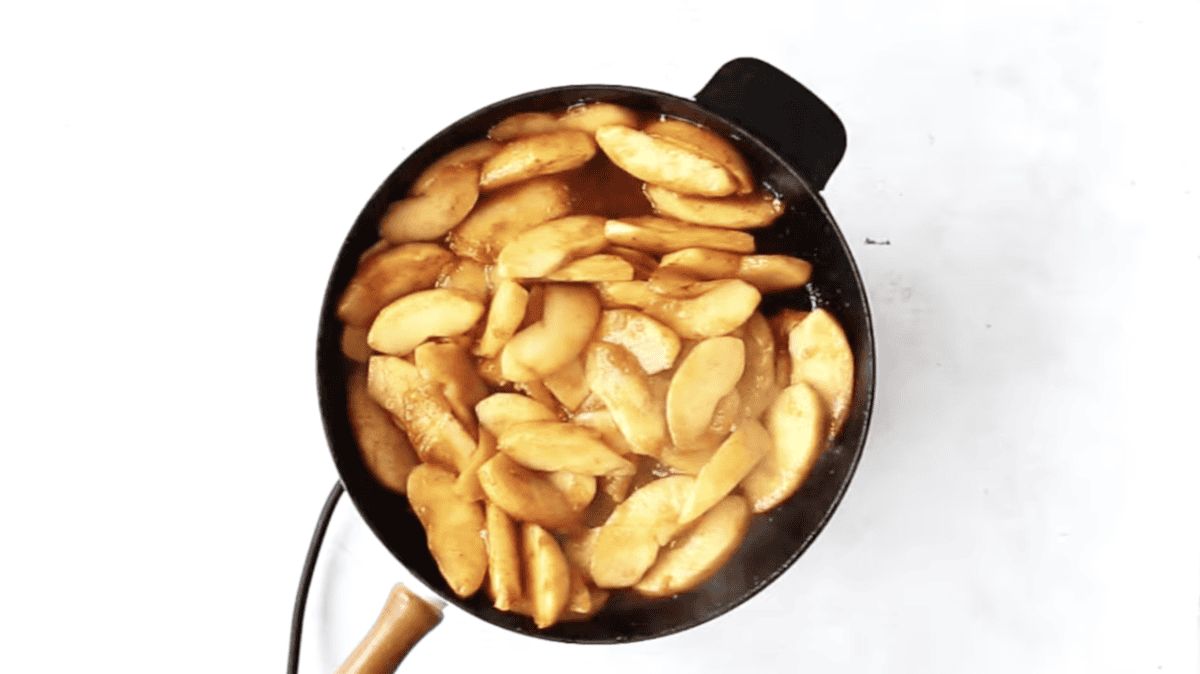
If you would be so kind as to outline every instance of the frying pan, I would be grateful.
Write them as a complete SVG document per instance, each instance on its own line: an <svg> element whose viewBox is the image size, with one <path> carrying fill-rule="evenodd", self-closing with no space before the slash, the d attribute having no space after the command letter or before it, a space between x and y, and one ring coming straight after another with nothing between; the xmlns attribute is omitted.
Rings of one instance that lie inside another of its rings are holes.
<svg viewBox="0 0 1200 674"><path fill-rule="evenodd" d="M618 643L661 637L704 623L746 601L785 571L807 548L829 520L849 485L866 440L874 389L874 346L867 298L851 252L819 193L845 153L845 130L834 113L802 85L764 61L742 57L721 67L693 100L629 86L585 85L544 89L506 99L464 117L422 145L388 177L369 200L349 232L333 266L321 313L316 356L320 407L333 459L347 494L378 539L407 569L448 603L496 626L536 638L576 643ZM361 457L348 419L346 383L352 364L340 352L341 325L336 316L336 303L355 271L360 255L378 239L378 223L388 204L404 197L421 170L446 152L483 137L494 123L519 112L553 110L591 101L608 101L641 111L694 121L728 138L742 153L755 175L787 204L785 213L769 228L753 231L759 252L789 254L813 263L813 276L807 288L766 296L761 309L769 316L786 306L804 310L823 306L841 322L854 355L856 374L852 406L842 430L795 495L777 509L755 518L740 549L719 573L693 591L672 598L653 600L617 593L596 617L584 622L564 622L539 631L527 617L496 610L482 591L467 599L458 598L445 583L427 547L424 531L403 496L385 489L372 478Z"/></svg>

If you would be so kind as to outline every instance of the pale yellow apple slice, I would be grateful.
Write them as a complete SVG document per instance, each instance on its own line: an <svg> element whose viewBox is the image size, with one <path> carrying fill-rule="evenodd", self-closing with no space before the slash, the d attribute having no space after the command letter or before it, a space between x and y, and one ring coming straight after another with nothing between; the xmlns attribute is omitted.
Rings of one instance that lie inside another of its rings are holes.
<svg viewBox="0 0 1200 674"><path fill-rule="evenodd" d="M710 198L682 194L656 185L647 184L644 191L655 212L659 215L705 226L735 229L752 229L766 227L776 220L783 212L782 202L770 195L762 195Z"/></svg>
<svg viewBox="0 0 1200 674"><path fill-rule="evenodd" d="M541 223L567 215L572 208L570 191L565 182L554 176L543 176L498 191L483 199L465 219L449 233L450 248L455 252L485 264L492 264L500 252L521 233Z"/></svg>
<svg viewBox="0 0 1200 674"><path fill-rule="evenodd" d="M494 435L499 436L511 425L515 423L544 420L558 420L558 416L550 407L528 396L516 393L500 392L491 395L477 403L475 411L481 426Z"/></svg>
<svg viewBox="0 0 1200 674"><path fill-rule="evenodd" d="M523 599L521 563L516 527L510 516L501 508L492 503L487 503L485 507L488 561L488 588L496 609L508 611Z"/></svg>
<svg viewBox="0 0 1200 674"><path fill-rule="evenodd" d="M407 487L408 474L420 461L405 434L393 421L392 416L368 395L366 368L358 367L350 376L347 387L349 419L363 459L368 469L381 484L395 492L404 493Z"/></svg>
<svg viewBox="0 0 1200 674"><path fill-rule="evenodd" d="M498 255L496 267L497 272L501 277L526 279L544 277L560 267L569 260L597 253L608 244L604 234L604 219L598 216L578 215L555 219L533 227L514 238Z"/></svg>
<svg viewBox="0 0 1200 674"><path fill-rule="evenodd" d="M487 359L496 356L518 330L524 317L530 294L521 285L510 279L503 279L497 286L489 306L485 328L473 353Z"/></svg>
<svg viewBox="0 0 1200 674"><path fill-rule="evenodd" d="M754 190L755 184L752 174L742 155L728 140L709 130L684 120L666 118L651 122L642 129L645 133L668 141L686 148L719 164L728 170L735 180L738 194L748 194Z"/></svg>
<svg viewBox="0 0 1200 674"><path fill-rule="evenodd" d="M634 473L634 465L607 446L599 432L581 425L556 421L531 421L509 425L498 437L498 449L528 468L541 471L558 471L563 470L586 475L602 475L614 473Z"/></svg>
<svg viewBox="0 0 1200 674"><path fill-rule="evenodd" d="M462 334L474 326L484 312L484 305L479 299L457 290L436 288L415 292L395 300L380 311L371 326L367 339L372 349L383 353L401 356L412 352L419 344L432 337L444 337Z"/></svg>
<svg viewBox="0 0 1200 674"><path fill-rule="evenodd" d="M554 537L536 523L524 522L521 527L522 549L528 594L535 624L538 628L545 629L556 623L566 607L570 597L570 574L566 558Z"/></svg>
<svg viewBox="0 0 1200 674"><path fill-rule="evenodd" d="M745 254L755 252L755 242L753 236L743 231L695 225L672 219L653 216L639 216L605 221L605 236L611 244L644 251L656 255L662 255L687 248L700 247Z"/></svg>
<svg viewBox="0 0 1200 674"><path fill-rule="evenodd" d="M621 346L604 342L594 342L588 347L585 366L586 376L592 391L603 401L623 435L635 452L656 457L667 442L667 431L665 421L661 414L656 414L653 408L648 378L635 357Z"/></svg>
<svg viewBox="0 0 1200 674"><path fill-rule="evenodd" d="M649 375L672 368L681 348L680 338L673 330L642 312L631 309L613 309L602 312L595 339L625 347L638 361L644 371Z"/></svg>
<svg viewBox="0 0 1200 674"><path fill-rule="evenodd" d="M480 484L488 501L502 508L515 519L521 521L535 522L549 528L556 528L568 525L574 521L577 514L567 497L543 474L525 468L505 454L498 453L480 467L477 472Z"/></svg>
<svg viewBox="0 0 1200 674"><path fill-rule="evenodd" d="M542 320L517 333L505 346L501 354L501 367L503 376L511 381L526 382L543 378L557 372L578 357L594 331L600 316L600 303L598 295L589 285L551 284L546 287Z"/></svg>
<svg viewBox="0 0 1200 674"><path fill-rule="evenodd" d="M741 259L737 273L737 277L753 285L763 293L774 292L801 287L807 283L811 277L812 265L806 261L786 255L748 255Z"/></svg>
<svg viewBox="0 0 1200 674"><path fill-rule="evenodd" d="M733 390L743 373L745 353L743 342L735 337L723 336L704 340L696 344L682 361L672 377L666 396L665 413L668 429L675 446L686 451L693 446L709 426L719 400Z"/></svg>
<svg viewBox="0 0 1200 674"><path fill-rule="evenodd" d="M697 297L684 299L663 298L653 302L645 309L646 313L664 323L684 339L703 339L727 334L746 322L758 307L762 296L753 286L737 279L727 279L713 282L713 286Z"/></svg>
<svg viewBox="0 0 1200 674"><path fill-rule="evenodd" d="M397 244L415 241L431 241L444 235L463 220L475 205L480 193L480 170L478 166L464 165L451 165L439 171L421 193L390 204L380 221L379 232L384 239Z"/></svg>

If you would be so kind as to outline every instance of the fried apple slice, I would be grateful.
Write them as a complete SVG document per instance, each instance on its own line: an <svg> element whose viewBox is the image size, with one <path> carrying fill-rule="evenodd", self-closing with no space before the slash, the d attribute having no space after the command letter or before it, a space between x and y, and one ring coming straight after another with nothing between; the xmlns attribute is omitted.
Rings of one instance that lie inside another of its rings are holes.
<svg viewBox="0 0 1200 674"><path fill-rule="evenodd" d="M461 222L476 204L480 191L479 181L480 171L479 166L465 165L451 165L440 170L424 188L423 192L393 203L388 208L381 219L379 227L380 235L391 243L399 244L414 241L430 241L441 237Z"/></svg>
<svg viewBox="0 0 1200 674"><path fill-rule="evenodd" d="M370 472L382 485L395 492L405 494L409 473L420 461L402 430L395 425L390 414L368 395L366 368L358 367L350 376L347 387L349 419L364 462Z"/></svg>
<svg viewBox="0 0 1200 674"><path fill-rule="evenodd" d="M368 332L367 328L344 325L340 344L343 355L352 360L363 363L368 361L373 352L367 342L366 337Z"/></svg>
<svg viewBox="0 0 1200 674"><path fill-rule="evenodd" d="M555 421L531 421L511 424L498 437L498 449L528 468L543 471L558 471L563 470L585 475L602 475L616 473L634 473L634 465L605 445L599 432L577 424Z"/></svg>
<svg viewBox="0 0 1200 674"><path fill-rule="evenodd" d="M477 298L461 291L442 288L435 288L415 292L395 300L380 310L368 333L367 342L374 350L391 355L405 355L411 352L424 341L432 337L447 337L461 334L472 328L484 312L484 303Z"/></svg>
<svg viewBox="0 0 1200 674"><path fill-rule="evenodd" d="M748 531L751 513L745 499L737 495L731 495L724 498L704 514L691 528L684 532L663 551L633 589L641 594L652 597L668 597L694 589L717 572L737 550Z"/></svg>
<svg viewBox="0 0 1200 674"><path fill-rule="evenodd" d="M515 114L502 120L491 128L488 135L491 140L500 143L508 142L517 138L556 131L561 128L556 116L546 112L528 112Z"/></svg>
<svg viewBox="0 0 1200 674"><path fill-rule="evenodd" d="M414 365L398 357L382 355L372 357L368 363L367 390L370 397L395 417L422 461L433 461L458 471L465 467L477 444L454 415L439 386L426 380Z"/></svg>
<svg viewBox="0 0 1200 674"><path fill-rule="evenodd" d="M696 278L707 280L730 278L737 277L743 256L732 252L694 247L683 249L664 255L658 269L668 269L683 272Z"/></svg>
<svg viewBox="0 0 1200 674"><path fill-rule="evenodd" d="M522 548L528 592L535 624L540 629L548 628L558 621L566 607L570 596L570 574L566 559L556 540L542 527L535 523L525 522L521 526Z"/></svg>
<svg viewBox="0 0 1200 674"><path fill-rule="evenodd" d="M476 260L486 265L495 262L497 256L513 239L526 230L541 223L567 215L571 209L571 192L564 182L556 177L548 176L537 178L497 191L484 200L456 227L450 231L448 240L452 250L459 254Z"/></svg>
<svg viewBox="0 0 1200 674"><path fill-rule="evenodd" d="M525 395L516 393L500 392L491 395L477 403L475 410L480 425L494 435L499 436L512 424L533 421L558 421L558 415L544 404Z"/></svg>
<svg viewBox="0 0 1200 674"><path fill-rule="evenodd" d="M745 420L742 425L726 439L696 476L696 484L685 502L680 517L680 523L686 525L702 515L733 491L737 486L772 449L772 439L767 430L756 420Z"/></svg>
<svg viewBox="0 0 1200 674"><path fill-rule="evenodd" d="M596 288L599 293L602 307L606 309L626 307L635 307L642 310L660 297L651 290L647 281L614 281L597 283Z"/></svg>
<svg viewBox="0 0 1200 674"><path fill-rule="evenodd" d="M742 231L694 225L673 219L651 216L639 216L605 221L605 235L610 243L640 250L653 254L662 255L687 248L700 247L746 254L755 252L755 241L749 233Z"/></svg>
<svg viewBox="0 0 1200 674"><path fill-rule="evenodd" d="M764 512L778 505L795 493L822 452L825 443L828 417L815 390L807 384L799 383L786 388L766 411L766 427L772 439L772 449L741 482L741 487L754 512Z"/></svg>
<svg viewBox="0 0 1200 674"><path fill-rule="evenodd" d="M666 397L666 422L675 447L686 450L694 445L711 423L718 401L733 390L743 373L745 350L741 340L729 335L704 340L698 343L682 361L672 377Z"/></svg>
<svg viewBox="0 0 1200 674"><path fill-rule="evenodd" d="M595 476L576 473L565 470L551 472L546 474L546 479L564 494L571 506L573 512L577 516L585 510L594 499L597 491L597 480Z"/></svg>
<svg viewBox="0 0 1200 674"><path fill-rule="evenodd" d="M338 318L345 324L357 327L369 327L380 309L397 299L415 291L432 288L437 280L442 269L454 260L454 254L434 243L409 243L375 254L364 260L339 300L337 311Z"/></svg>
<svg viewBox="0 0 1200 674"><path fill-rule="evenodd" d="M609 246L605 251L621 257L630 263L634 271L634 279L643 281L648 279L659 266L658 261L650 255L640 250L619 246Z"/></svg>
<svg viewBox="0 0 1200 674"><path fill-rule="evenodd" d="M577 514L568 498L543 474L525 468L504 453L498 453L477 470L478 479L488 501L500 507L516 520L537 523L551 529L566 526L574 521Z"/></svg>
<svg viewBox="0 0 1200 674"><path fill-rule="evenodd" d="M459 290L486 302L491 294L493 285L488 277L488 273L485 266L471 258L459 257L456 262L444 268L434 287Z"/></svg>
<svg viewBox="0 0 1200 674"><path fill-rule="evenodd" d="M552 284L546 287L542 320L516 334L506 345L501 354L502 374L511 381L527 382L548 376L560 370L578 356L591 337L600 317L600 303L596 292L589 286L562 284Z"/></svg>
<svg viewBox="0 0 1200 674"><path fill-rule="evenodd" d="M503 279L497 286L489 307L485 328L474 351L476 355L488 358L496 356L516 332L525 315L529 294L521 285L509 279Z"/></svg>
<svg viewBox="0 0 1200 674"><path fill-rule="evenodd" d="M521 137L508 142L502 149L483 163L479 175L478 189L486 191L514 184L534 177L562 172L581 166L595 155L597 148L591 135L582 131L569 129Z"/></svg>
<svg viewBox="0 0 1200 674"><path fill-rule="evenodd" d="M699 296L688 299L665 298L654 302L645 309L646 313L664 323L684 339L702 339L727 334L748 320L757 308L761 299L759 291L749 284L735 278L714 282L711 288Z"/></svg>
<svg viewBox="0 0 1200 674"><path fill-rule="evenodd" d="M749 255L742 258L737 273L737 277L753 285L763 293L780 291L800 287L808 283L811 276L812 265L806 261L786 255Z"/></svg>
<svg viewBox="0 0 1200 674"><path fill-rule="evenodd" d="M490 502L485 505L488 563L488 588L496 608L505 611L510 610L523 600L521 562L516 526L510 516L501 508Z"/></svg>
<svg viewBox="0 0 1200 674"><path fill-rule="evenodd" d="M541 278L557 269L569 260L595 253L603 249L608 243L604 235L604 218L584 215L560 218L543 223L524 232L512 240L499 254L496 267L498 275L508 278Z"/></svg>
<svg viewBox="0 0 1200 674"><path fill-rule="evenodd" d="M596 254L573 261L546 276L548 281L569 282L599 282L628 281L634 279L634 270L631 264L620 256L608 254Z"/></svg>
<svg viewBox="0 0 1200 674"><path fill-rule="evenodd" d="M636 453L634 449L629 443L616 423L610 411L601 402L600 409L579 412L572 416L572 422L592 429L600 433L606 444L617 453L627 457Z"/></svg>
<svg viewBox="0 0 1200 674"><path fill-rule="evenodd" d="M477 472L480 467L494 456L497 452L495 436L486 430L480 429L479 438L476 448L467 461L456 479L454 487L455 493L462 498L469 501L478 501L486 499L479 482Z"/></svg>
<svg viewBox="0 0 1200 674"><path fill-rule="evenodd" d="M782 201L770 195L756 195L735 197L711 198L681 194L657 185L646 184L644 191L656 214L704 226L734 229L750 229L766 227L776 220L783 212Z"/></svg>
<svg viewBox="0 0 1200 674"><path fill-rule="evenodd" d="M663 371L673 367L681 348L679 336L672 330L658 321L639 311L628 309L611 309L603 312L595 339L625 347L638 361L642 368L648 375Z"/></svg>
<svg viewBox="0 0 1200 674"><path fill-rule="evenodd" d="M602 588L630 587L638 582L655 561L661 547L670 541L681 527L677 521L683 505L696 480L689 476L671 476L652 481L634 492L614 509L607 521L601 526L592 548L590 573L596 586Z"/></svg>
<svg viewBox="0 0 1200 674"><path fill-rule="evenodd" d="M754 190L755 184L750 170L740 152L729 142L717 134L702 127L687 121L667 118L654 121L642 128L645 133L674 143L710 159L726 168L733 177L738 186L737 190L738 194L749 194Z"/></svg>
<svg viewBox="0 0 1200 674"><path fill-rule="evenodd" d="M573 412L579 408L582 403L590 393L586 380L585 371L582 358L577 357L557 372L546 377L543 382L546 387L566 410Z"/></svg>
<svg viewBox="0 0 1200 674"><path fill-rule="evenodd" d="M474 412L475 405L488 396L489 390L475 368L473 360L464 346L451 342L447 343L425 342L413 351L415 365L424 378L441 386L445 397L455 415L470 432L474 432L477 422Z"/></svg>
<svg viewBox="0 0 1200 674"><path fill-rule="evenodd" d="M613 163L634 176L649 183L661 185L682 193L716 197L729 195L737 191L737 184L729 171L718 163L684 147L624 125L600 126L595 133L596 142Z"/></svg>
<svg viewBox="0 0 1200 674"><path fill-rule="evenodd" d="M446 168L456 166L469 166L477 168L485 160L496 153L503 146L499 143L489 140L481 140L463 146L448 153L426 168L413 184L409 194L410 196L423 194L427 193L432 185Z"/></svg>
<svg viewBox="0 0 1200 674"><path fill-rule="evenodd" d="M483 535L486 526L483 507L479 504L459 498L453 491L454 475L445 469L429 464L422 464L415 467L410 474L407 485L407 494L411 507L425 529L429 549L440 571L453 592L460 597L467 597L473 594L482 586L488 567L488 555Z"/></svg>
<svg viewBox="0 0 1200 674"><path fill-rule="evenodd" d="M741 408L739 416L757 421L781 389L776 384L776 368L775 363L777 347L770 325L761 313L754 312L744 326L742 339L745 346L745 368L736 388L740 395Z"/></svg>
<svg viewBox="0 0 1200 674"><path fill-rule="evenodd" d="M653 410L649 380L636 358L622 346L597 341L588 347L585 366L585 371L590 388L605 404L618 428L636 453L658 457L667 441L667 432L664 417Z"/></svg>
<svg viewBox="0 0 1200 674"><path fill-rule="evenodd" d="M560 116L557 121L559 127L580 130L594 135L600 127L610 125L622 125L632 127L637 127L639 123L639 117L634 111L619 105L603 102L595 102L571 107Z"/></svg>
<svg viewBox="0 0 1200 674"><path fill-rule="evenodd" d="M788 347L791 357L791 384L805 382L813 387L820 396L830 416L829 436L836 435L846 417L851 399L854 375L854 365L853 356L842 328L835 318L826 309L818 308L808 314L789 332Z"/></svg>

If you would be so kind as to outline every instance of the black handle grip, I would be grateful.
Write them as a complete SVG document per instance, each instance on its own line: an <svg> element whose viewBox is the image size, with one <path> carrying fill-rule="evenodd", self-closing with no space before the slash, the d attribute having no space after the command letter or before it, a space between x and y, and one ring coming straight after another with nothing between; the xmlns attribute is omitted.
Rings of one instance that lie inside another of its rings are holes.
<svg viewBox="0 0 1200 674"><path fill-rule="evenodd" d="M773 66L755 58L739 58L727 63L719 69L694 99L704 107L743 126L780 154L801 173L815 191L822 190L843 156L846 148L846 129L832 110L804 86Z"/></svg>

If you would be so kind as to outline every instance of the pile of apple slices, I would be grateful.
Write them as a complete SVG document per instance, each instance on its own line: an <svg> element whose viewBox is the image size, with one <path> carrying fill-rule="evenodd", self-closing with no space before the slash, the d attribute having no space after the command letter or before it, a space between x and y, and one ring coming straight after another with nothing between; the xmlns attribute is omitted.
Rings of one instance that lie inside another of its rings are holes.
<svg viewBox="0 0 1200 674"><path fill-rule="evenodd" d="M349 415L366 465L381 484L406 496L425 529L429 548L451 590L465 598L485 588L497 608L530 615L539 628L592 616L620 588L659 598L691 590L715 573L740 545L753 515L775 507L795 493L845 418L852 394L853 358L842 328L826 310L784 311L768 319L759 309L763 294L801 287L808 281L812 266L789 256L756 254L754 238L745 230L768 225L785 210L780 201L758 187L740 154L723 138L691 123L669 119L643 120L635 111L609 104L592 103L557 112L519 114L503 121L484 139L453 151L430 166L380 220L381 241L366 253L338 305L346 357L359 362L348 382ZM643 184L643 212L614 216L580 212L579 176L603 163L603 171L622 171Z"/></svg>

